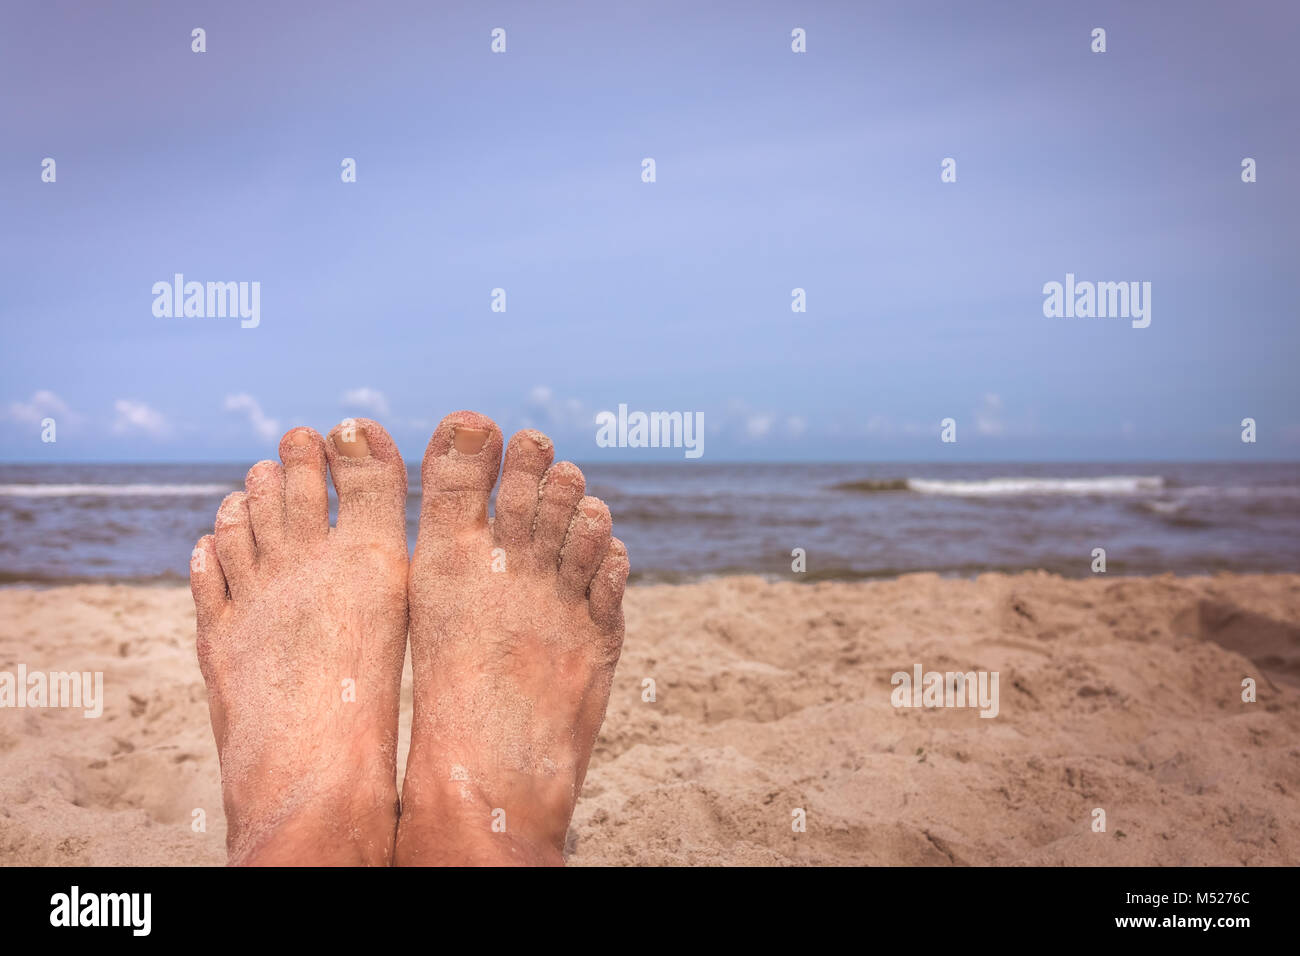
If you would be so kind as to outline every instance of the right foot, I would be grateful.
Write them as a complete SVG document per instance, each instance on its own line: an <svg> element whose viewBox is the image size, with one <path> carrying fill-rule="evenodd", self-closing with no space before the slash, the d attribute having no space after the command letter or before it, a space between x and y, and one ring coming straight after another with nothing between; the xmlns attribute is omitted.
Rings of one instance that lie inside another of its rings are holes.
<svg viewBox="0 0 1300 956"><path fill-rule="evenodd" d="M552 466L553 446L545 435L528 429L510 441L492 523L487 508L501 460L503 435L494 422L470 411L444 418L429 443L423 463L423 501L420 530L409 576L410 640L413 668L414 716L395 857L397 864L462 863L561 864L566 832L604 714L623 637L622 595L629 568L626 547L611 535L611 518L603 501L587 496L581 470L566 461Z"/></svg>
<svg viewBox="0 0 1300 956"><path fill-rule="evenodd" d="M391 438L374 421L355 419L355 430L336 428L327 441L307 427L290 430L279 444L283 465L266 460L249 469L245 491L228 496L217 513L215 533L199 540L190 569L198 625L197 646L219 756L231 863L308 864L389 864L397 818L396 749L399 697L406 633L405 467ZM337 528L329 528L326 460L340 500Z"/></svg>

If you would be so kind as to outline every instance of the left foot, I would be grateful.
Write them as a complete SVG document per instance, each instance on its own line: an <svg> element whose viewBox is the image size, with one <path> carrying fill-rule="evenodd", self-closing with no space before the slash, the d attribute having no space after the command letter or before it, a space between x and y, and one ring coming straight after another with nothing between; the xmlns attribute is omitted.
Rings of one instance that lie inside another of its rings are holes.
<svg viewBox="0 0 1300 956"><path fill-rule="evenodd" d="M197 647L220 761L230 864L388 864L391 860L397 814L396 745L400 684L406 640L406 471L393 441L376 422L356 418L354 429L335 428L327 441L309 428L292 429L280 442L281 464L265 460L249 469L245 491L228 496L217 513L215 533L199 540L190 572L198 623ZM340 501L337 528L329 528L326 460Z"/></svg>

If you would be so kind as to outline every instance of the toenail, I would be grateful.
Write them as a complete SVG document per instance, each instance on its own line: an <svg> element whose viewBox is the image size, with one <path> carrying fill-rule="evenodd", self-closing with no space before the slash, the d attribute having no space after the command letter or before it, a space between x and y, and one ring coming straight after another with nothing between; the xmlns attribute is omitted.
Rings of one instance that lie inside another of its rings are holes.
<svg viewBox="0 0 1300 956"><path fill-rule="evenodd" d="M310 434L306 429L293 432L289 440L290 445L296 447L305 447L311 443L311 438Z"/></svg>
<svg viewBox="0 0 1300 956"><path fill-rule="evenodd" d="M453 426L453 446L458 453L469 455L477 454L485 444L489 434L486 430L457 426Z"/></svg>
<svg viewBox="0 0 1300 956"><path fill-rule="evenodd" d="M369 456L369 448L364 432L354 428L346 428L334 436L333 440L336 448L343 456L351 458L363 458Z"/></svg>
<svg viewBox="0 0 1300 956"><path fill-rule="evenodd" d="M545 477L545 481L573 488L580 487L585 484L584 479L579 469L570 462L563 461L550 468Z"/></svg>
<svg viewBox="0 0 1300 956"><path fill-rule="evenodd" d="M519 441L522 451L545 451L551 447L550 439L545 435L539 432L533 431L519 434Z"/></svg>

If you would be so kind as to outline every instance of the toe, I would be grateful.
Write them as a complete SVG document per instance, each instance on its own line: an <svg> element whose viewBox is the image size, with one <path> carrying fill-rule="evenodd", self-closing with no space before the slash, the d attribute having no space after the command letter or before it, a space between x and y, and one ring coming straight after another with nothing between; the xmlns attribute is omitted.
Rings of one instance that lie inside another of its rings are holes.
<svg viewBox="0 0 1300 956"><path fill-rule="evenodd" d="M450 538L470 532L486 530L489 495L496 480L502 454L502 434L498 426L488 418L474 412L462 411L447 416L437 427L425 451L422 468L421 539L428 541Z"/></svg>
<svg viewBox="0 0 1300 956"><path fill-rule="evenodd" d="M257 463L248 471L245 482L248 505L255 545L260 558L272 558L282 550L285 536L284 471L279 463L266 460Z"/></svg>
<svg viewBox="0 0 1300 956"><path fill-rule="evenodd" d="M621 540L611 537L605 556L591 582L589 592L589 613L594 623L606 633L621 633L623 626L622 599L630 568L627 549Z"/></svg>
<svg viewBox="0 0 1300 956"><path fill-rule="evenodd" d="M554 456L553 444L548 437L539 431L529 429L515 433L507 448L496 503L494 519L494 533L498 543L510 547L521 547L530 542L538 507L540 483Z"/></svg>
<svg viewBox="0 0 1300 956"><path fill-rule="evenodd" d="M585 479L579 468L571 462L562 461L548 468L542 479L533 531L533 554L538 567L554 571L558 565L560 551L564 543L574 512L585 491Z"/></svg>
<svg viewBox="0 0 1300 956"><path fill-rule="evenodd" d="M562 594L573 599L585 599L588 588L597 569L609 548L612 524L609 509L601 499L585 495L575 510L560 556L559 575L559 587Z"/></svg>
<svg viewBox="0 0 1300 956"><path fill-rule="evenodd" d="M284 467L284 483L286 526L286 540L293 545L304 545L325 537L329 527L324 441L316 431L307 427L299 427L290 430L281 440L279 450Z"/></svg>
<svg viewBox="0 0 1300 956"><path fill-rule="evenodd" d="M206 535L199 539L191 554L190 569L191 590L195 604L198 627L202 630L221 613L227 603L227 588L225 578L217 555L215 536Z"/></svg>
<svg viewBox="0 0 1300 956"><path fill-rule="evenodd" d="M217 555L231 596L237 598L251 575L256 559L256 554L247 497L244 492L233 492L225 498L218 510L215 525L215 541Z"/></svg>
<svg viewBox="0 0 1300 956"><path fill-rule="evenodd" d="M406 469L394 441L378 423L366 418L347 419L332 430L325 445L330 471L339 500L337 531L342 534L397 541L405 548L405 510L407 491Z"/></svg>

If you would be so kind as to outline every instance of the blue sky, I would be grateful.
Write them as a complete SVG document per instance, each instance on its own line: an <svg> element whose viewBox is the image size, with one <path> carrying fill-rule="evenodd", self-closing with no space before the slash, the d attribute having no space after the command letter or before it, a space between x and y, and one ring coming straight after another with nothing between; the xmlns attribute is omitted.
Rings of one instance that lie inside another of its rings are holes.
<svg viewBox="0 0 1300 956"><path fill-rule="evenodd" d="M298 423L325 429L351 413L378 417L414 459L443 413L473 407L512 429L528 423L552 431L564 456L586 461L634 454L595 446L594 413L608 407L705 413L706 459L1300 458L1295 271L1300 238L1298 9L1294 3L1037 3L306 4L128 3L9 5L0 22L0 460L250 460L273 455L279 433ZM261 324L244 330L234 318L156 318L151 287L180 271L188 280L260 282ZM1152 320L1044 318L1042 285L1070 272L1082 280L1151 282ZM943 417L957 419L957 444L938 441ZM1258 421L1258 444L1238 439L1245 416ZM56 419L58 442L41 443L39 420ZM342 158L356 158L357 183L340 182ZM807 30L807 53L790 52L792 28ZM1090 52L1092 28L1107 29L1107 52ZM1241 182L1242 157L1257 160L1258 182ZM506 29L507 53L490 52L492 28ZM943 158L957 160L957 182L939 182ZM207 53L191 53L192 28L206 29ZM806 289L807 313L790 311L794 287ZM490 311L492 289L506 289L507 312ZM43 158L56 159L57 182L41 182ZM641 182L642 158L655 159L657 182Z"/></svg>

